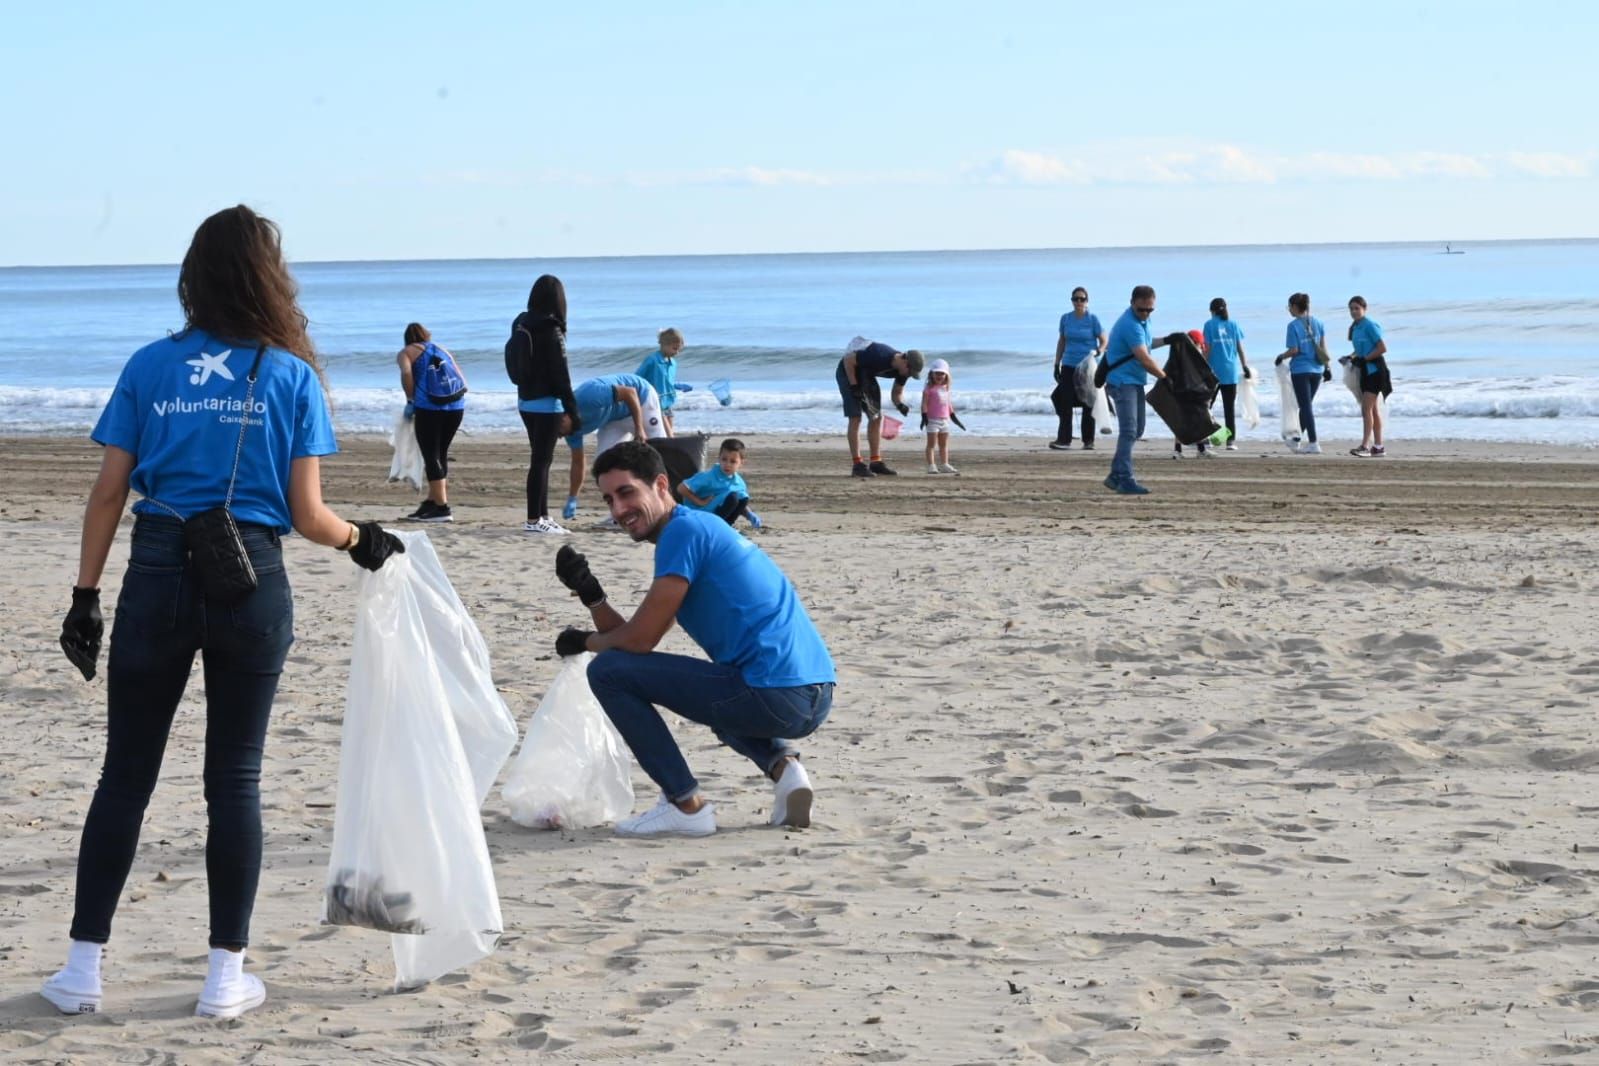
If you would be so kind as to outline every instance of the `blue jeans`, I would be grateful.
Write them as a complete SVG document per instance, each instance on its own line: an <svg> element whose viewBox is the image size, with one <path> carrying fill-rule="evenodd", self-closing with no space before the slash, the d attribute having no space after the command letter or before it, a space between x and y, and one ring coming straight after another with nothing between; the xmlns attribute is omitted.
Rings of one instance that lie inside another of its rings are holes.
<svg viewBox="0 0 1599 1066"><path fill-rule="evenodd" d="M695 795L699 786L656 706L664 707L689 720L710 726L719 740L767 773L786 757L799 753L791 740L811 735L831 711L833 683L780 688L759 688L746 685L739 668L692 657L658 652L638 654L613 649L600 653L590 663L587 674L592 691L646 773L674 803Z"/></svg>
<svg viewBox="0 0 1599 1066"><path fill-rule="evenodd" d="M171 723L186 686L196 652L202 654L206 703L206 730L203 780L208 813L206 863L210 908L210 947L245 948L260 873L262 845L259 781L267 725L278 682L292 639L293 603L277 533L265 527L241 523L240 530L260 584L245 599L231 606L207 598L188 559L181 523L173 517L140 514L134 527L130 560L115 610L107 668L107 746L101 775L85 821L80 845L71 938L104 944L109 938L113 916L134 858L145 810L158 778Z"/></svg>
<svg viewBox="0 0 1599 1066"><path fill-rule="evenodd" d="M1317 436L1313 412L1312 403L1322 381L1322 373L1295 373L1291 375L1291 381L1298 406L1301 428L1309 442L1317 442Z"/></svg>
<svg viewBox="0 0 1599 1066"><path fill-rule="evenodd" d="M1116 449L1111 468L1110 476L1113 481L1119 484L1133 481L1132 456L1134 444L1144 434L1146 414L1146 399L1142 386L1135 384L1113 384L1106 387L1107 397L1114 406L1119 430Z"/></svg>

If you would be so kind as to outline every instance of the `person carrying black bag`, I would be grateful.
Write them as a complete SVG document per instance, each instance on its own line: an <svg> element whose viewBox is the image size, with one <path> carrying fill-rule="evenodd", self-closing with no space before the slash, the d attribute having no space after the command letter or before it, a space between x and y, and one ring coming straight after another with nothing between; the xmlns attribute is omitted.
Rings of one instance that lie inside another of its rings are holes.
<svg viewBox="0 0 1599 1066"><path fill-rule="evenodd" d="M207 715L204 778L208 815L206 863L210 910L210 961L195 1013L205 1017L234 1018L264 1002L264 986L242 968L261 865L262 833L259 780L268 721L293 632L293 604L280 541L292 528L310 541L345 551L357 565L373 571L405 546L376 522L348 523L322 503L320 457L337 451L320 372L275 224L241 205L214 214L198 227L179 272L178 293L186 328L133 354L91 436L105 450L84 516L77 581L61 635L61 648L87 681L96 675L104 627L98 586L130 491L138 495L129 564L118 597L107 665L107 743L102 772L82 830L67 966L44 982L41 994L64 1013L96 1013L102 1002L101 953L136 851L143 816L157 779L171 724L197 653L203 658Z"/></svg>

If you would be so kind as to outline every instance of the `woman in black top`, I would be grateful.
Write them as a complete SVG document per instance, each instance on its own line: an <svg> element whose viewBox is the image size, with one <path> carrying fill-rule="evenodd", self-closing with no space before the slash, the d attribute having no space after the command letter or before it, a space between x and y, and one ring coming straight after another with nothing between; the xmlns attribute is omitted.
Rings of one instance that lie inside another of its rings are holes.
<svg viewBox="0 0 1599 1066"><path fill-rule="evenodd" d="M548 504L549 470L563 412L571 418L573 433L582 431L565 354L566 302L563 283L553 275L541 275L534 284L528 297L527 310L516 317L506 348L507 369L518 388L518 409L529 439L531 456L526 483L526 533L563 535L568 531L550 519Z"/></svg>

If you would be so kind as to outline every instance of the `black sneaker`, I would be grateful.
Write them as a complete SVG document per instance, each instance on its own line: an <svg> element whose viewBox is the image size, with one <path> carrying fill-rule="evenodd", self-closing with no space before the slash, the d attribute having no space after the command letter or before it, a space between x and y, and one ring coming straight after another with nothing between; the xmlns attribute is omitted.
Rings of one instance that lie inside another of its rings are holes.
<svg viewBox="0 0 1599 1066"><path fill-rule="evenodd" d="M869 469L871 474L882 476L897 476L897 471L889 467L881 460L871 462Z"/></svg>
<svg viewBox="0 0 1599 1066"><path fill-rule="evenodd" d="M440 505L432 504L430 500L427 513L420 515L416 520L422 522L453 522L452 510L448 504Z"/></svg>
<svg viewBox="0 0 1599 1066"><path fill-rule="evenodd" d="M858 461L853 464L852 471L852 476L859 478L869 478L875 476L872 470L865 462Z"/></svg>
<svg viewBox="0 0 1599 1066"><path fill-rule="evenodd" d="M1069 450L1071 447L1071 441L1051 441L1048 446L1052 450Z"/></svg>
<svg viewBox="0 0 1599 1066"><path fill-rule="evenodd" d="M424 499L415 511L402 517L402 521L424 521L434 505L432 501L428 499Z"/></svg>
<svg viewBox="0 0 1599 1066"><path fill-rule="evenodd" d="M1094 450L1095 446L1092 440L1085 440L1082 445L1082 450Z"/></svg>

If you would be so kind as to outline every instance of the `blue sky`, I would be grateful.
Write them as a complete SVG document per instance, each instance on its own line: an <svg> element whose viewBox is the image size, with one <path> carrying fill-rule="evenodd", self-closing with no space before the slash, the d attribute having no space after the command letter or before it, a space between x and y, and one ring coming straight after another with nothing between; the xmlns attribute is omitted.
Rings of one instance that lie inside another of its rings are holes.
<svg viewBox="0 0 1599 1066"><path fill-rule="evenodd" d="M177 0L160 4L10 5L0 46L0 107L12 155L0 172L0 265L175 262L205 214L241 200L278 219L294 259L460 258L901 249L1599 237L1598 3L1208 3L854 2L494 3L281 4L244 11Z"/></svg>

